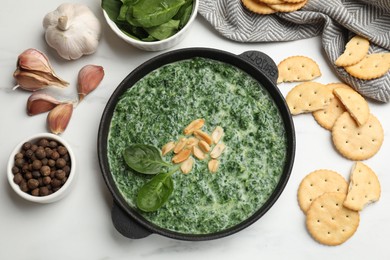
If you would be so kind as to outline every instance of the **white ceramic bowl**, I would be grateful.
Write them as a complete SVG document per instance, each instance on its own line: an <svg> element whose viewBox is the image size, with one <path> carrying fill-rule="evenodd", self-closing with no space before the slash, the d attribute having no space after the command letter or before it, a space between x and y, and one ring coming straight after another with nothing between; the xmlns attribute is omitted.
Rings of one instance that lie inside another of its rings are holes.
<svg viewBox="0 0 390 260"><path fill-rule="evenodd" d="M140 49L148 51L159 51L168 49L176 45L183 40L188 33L191 26L197 15L198 11L199 4L199 0L194 0L193 5L193 10L189 20L185 26L178 32L174 35L166 39L159 41L150 42L146 42L134 39L128 36L120 30L114 22L108 17L107 13L103 10L104 17L110 28L122 39L126 42Z"/></svg>
<svg viewBox="0 0 390 260"><path fill-rule="evenodd" d="M7 175L9 183L12 188L18 195L24 199L32 202L41 203L51 203L59 200L69 193L70 190L73 185L75 179L76 169L76 162L74 154L69 144L62 138L56 135L49 133L41 133L32 136L24 140L17 145L14 149L10 155L8 162L7 169ZM12 172L12 168L14 165L14 159L16 154L21 151L24 143L29 141L32 142L37 142L40 138L45 138L49 140L54 140L60 143L67 148L70 157L71 163L71 169L67 180L61 188L57 191L49 195L45 196L34 196L22 191L19 186L19 185L14 182L14 175Z"/></svg>

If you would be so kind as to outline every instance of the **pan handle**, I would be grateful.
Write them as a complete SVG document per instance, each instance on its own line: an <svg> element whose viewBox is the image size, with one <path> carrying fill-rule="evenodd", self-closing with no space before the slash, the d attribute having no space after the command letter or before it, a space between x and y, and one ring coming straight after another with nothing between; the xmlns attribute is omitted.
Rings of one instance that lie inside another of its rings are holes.
<svg viewBox="0 0 390 260"><path fill-rule="evenodd" d="M111 212L112 219L114 226L120 233L126 237L133 239L139 239L144 238L152 234L153 233L138 224L120 208L120 206L114 201Z"/></svg>
<svg viewBox="0 0 390 260"><path fill-rule="evenodd" d="M247 51L243 53L238 56L242 58L253 65L265 75L269 80L276 85L278 76L278 69L276 64L275 63L269 56L262 52L256 51Z"/></svg>

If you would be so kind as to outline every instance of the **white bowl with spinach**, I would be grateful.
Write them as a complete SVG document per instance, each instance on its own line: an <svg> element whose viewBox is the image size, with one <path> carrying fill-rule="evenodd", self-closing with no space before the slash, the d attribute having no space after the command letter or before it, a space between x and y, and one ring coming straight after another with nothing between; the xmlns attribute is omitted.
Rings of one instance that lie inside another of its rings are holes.
<svg viewBox="0 0 390 260"><path fill-rule="evenodd" d="M128 0L124 1L118 0L102 0L101 4L104 16L111 29L122 39L128 43L140 49L150 51L158 51L167 49L172 47L179 43L186 35L191 24L196 17L199 3L199 0Z"/></svg>

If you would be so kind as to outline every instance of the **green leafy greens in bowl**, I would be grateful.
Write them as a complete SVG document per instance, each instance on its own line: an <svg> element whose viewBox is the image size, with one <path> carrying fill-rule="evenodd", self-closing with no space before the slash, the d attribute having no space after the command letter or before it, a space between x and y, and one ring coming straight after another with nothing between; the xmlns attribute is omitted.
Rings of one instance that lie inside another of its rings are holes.
<svg viewBox="0 0 390 260"><path fill-rule="evenodd" d="M117 26L121 31L131 38L138 40L147 42L160 41L168 38L174 35L182 29L188 22L191 16L193 9L193 0L102 0L101 4L108 16Z"/></svg>

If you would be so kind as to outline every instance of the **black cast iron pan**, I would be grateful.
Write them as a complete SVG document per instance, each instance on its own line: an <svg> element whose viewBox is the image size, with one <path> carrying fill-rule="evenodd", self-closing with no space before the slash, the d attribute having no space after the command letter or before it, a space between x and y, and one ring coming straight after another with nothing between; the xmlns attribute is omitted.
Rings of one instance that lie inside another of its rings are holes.
<svg viewBox="0 0 390 260"><path fill-rule="evenodd" d="M102 174L107 186L113 197L112 220L116 229L124 236L135 239L143 238L153 233L176 239L194 241L208 240L220 238L233 234L247 227L256 221L267 212L279 197L288 181L293 165L295 153L295 134L292 119L287 106L283 97L276 85L278 74L277 67L272 59L263 53L256 51L250 51L237 55L220 50L205 48L189 48L187 49L180 49L162 54L146 62L137 68L126 77L118 86L110 98L106 106L101 119L98 135L98 156ZM215 233L200 235L184 234L175 232L161 228L149 222L134 209L129 206L121 195L114 182L110 169L107 156L107 141L111 119L118 100L125 91L150 72L164 65L177 61L194 58L195 57L202 57L224 62L232 65L244 71L260 82L274 100L280 111L283 120L287 135L287 158L281 178L273 193L265 204L253 215L239 224L231 228Z"/></svg>

